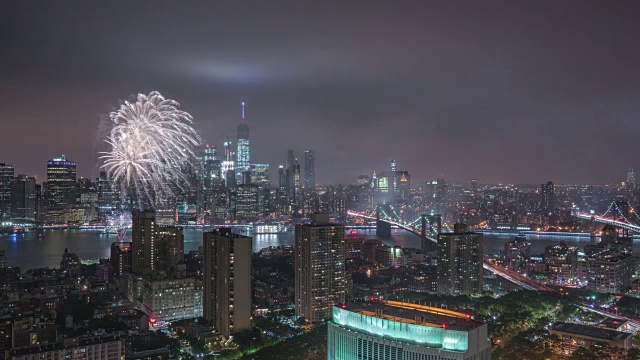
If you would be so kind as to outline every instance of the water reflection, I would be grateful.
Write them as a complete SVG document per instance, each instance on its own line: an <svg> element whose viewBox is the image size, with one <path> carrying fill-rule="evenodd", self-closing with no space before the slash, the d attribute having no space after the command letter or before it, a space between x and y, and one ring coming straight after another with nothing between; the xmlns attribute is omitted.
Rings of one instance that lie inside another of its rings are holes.
<svg viewBox="0 0 640 360"><path fill-rule="evenodd" d="M33 231L23 234L0 237L0 248L6 251L7 262L8 266L20 266L23 270L41 267L58 267L65 248L77 254L82 259L91 259L106 258L110 256L110 244L118 239L115 234L100 234L94 231L84 230L43 230L45 231ZM545 247L564 241L569 245L581 247L597 242L598 238L582 237L557 236L527 235L527 239L532 242L532 254L539 254L543 252ZM283 234L261 234L253 236L253 247L255 251L271 246L293 245L295 241L294 231ZM394 230L390 239L382 239L387 245L397 245L404 247L420 248L421 240L418 236L403 230ZM493 234L485 234L484 249L486 254L502 250L505 242L513 238L513 235ZM185 252L196 250L202 245L202 230L196 229L185 229ZM373 230L358 230L356 235L369 239L378 238ZM634 240L634 253L640 253L640 241ZM44 235L43 239L37 237L40 232Z"/></svg>

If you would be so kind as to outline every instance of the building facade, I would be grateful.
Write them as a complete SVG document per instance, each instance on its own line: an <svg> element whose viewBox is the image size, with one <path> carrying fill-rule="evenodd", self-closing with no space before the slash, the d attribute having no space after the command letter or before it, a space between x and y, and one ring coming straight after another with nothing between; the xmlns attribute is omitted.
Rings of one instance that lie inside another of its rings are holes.
<svg viewBox="0 0 640 360"><path fill-rule="evenodd" d="M310 191L314 193L316 186L315 161L315 155L314 150L308 150L304 152L305 159L304 157L304 188Z"/></svg>
<svg viewBox="0 0 640 360"><path fill-rule="evenodd" d="M48 217L48 222L59 224L64 223L65 213L69 211L76 201L76 163L67 159L65 155L58 157L47 162L47 182L46 193Z"/></svg>
<svg viewBox="0 0 640 360"><path fill-rule="evenodd" d="M363 359L424 360L491 360L491 345L486 324L474 320L467 314L415 304L389 301L382 303L370 303L364 304L350 303L340 307L333 307L328 332L328 360Z"/></svg>
<svg viewBox="0 0 640 360"><path fill-rule="evenodd" d="M2 163L0 163L0 223L5 222L9 222L11 219L11 201L12 183L14 176L15 171L14 166Z"/></svg>
<svg viewBox="0 0 640 360"><path fill-rule="evenodd" d="M27 175L19 175L12 181L11 192L11 211L13 223L26 224L33 224L36 220L36 209L35 205L36 195L36 185L35 178Z"/></svg>
<svg viewBox="0 0 640 360"><path fill-rule="evenodd" d="M125 356L125 340L118 335L106 335L98 337L76 338L68 338L63 341L35 347L28 347L6 350L4 360L59 360L63 359L68 360L122 360Z"/></svg>
<svg viewBox="0 0 640 360"><path fill-rule="evenodd" d="M328 214L312 214L310 224L297 224L295 232L295 305L296 315L301 316L311 323L318 323L330 319L332 315L332 306L345 302L346 286L346 277L345 264L346 250L343 225L330 223Z"/></svg>
<svg viewBox="0 0 640 360"><path fill-rule="evenodd" d="M231 233L231 228L221 228L213 231L204 233L204 317L227 339L235 332L251 329L251 317L252 313L251 296L252 292L251 273L252 238Z"/></svg>
<svg viewBox="0 0 640 360"><path fill-rule="evenodd" d="M244 101L242 104L242 120L241 124L237 128L237 148L236 177L240 179L243 171L247 171L250 170L250 153L249 126L245 122L245 118ZM246 183L244 182L238 182L241 183Z"/></svg>
<svg viewBox="0 0 640 360"><path fill-rule="evenodd" d="M454 233L442 233L438 235L438 293L451 296L477 294L483 292L483 235L479 233L475 233L466 231L466 225L462 224L454 224Z"/></svg>

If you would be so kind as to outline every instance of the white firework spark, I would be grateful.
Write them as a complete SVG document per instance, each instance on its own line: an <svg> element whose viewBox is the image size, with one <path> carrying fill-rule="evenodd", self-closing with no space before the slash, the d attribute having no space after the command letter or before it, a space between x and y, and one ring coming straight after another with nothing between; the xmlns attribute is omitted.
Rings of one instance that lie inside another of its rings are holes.
<svg viewBox="0 0 640 360"><path fill-rule="evenodd" d="M110 131L106 141L110 147L110 151L102 152L101 158L104 162L102 166L111 182L120 192L124 204L128 203L141 210L146 207L155 208L158 204L174 196L175 189L184 187L188 182L188 170L197 169L195 148L201 144L201 139L192 126L193 118L189 113L178 109L179 105L176 101L164 98L160 93L154 91L148 95L138 94L135 102L125 101L118 110L110 113Z"/></svg>

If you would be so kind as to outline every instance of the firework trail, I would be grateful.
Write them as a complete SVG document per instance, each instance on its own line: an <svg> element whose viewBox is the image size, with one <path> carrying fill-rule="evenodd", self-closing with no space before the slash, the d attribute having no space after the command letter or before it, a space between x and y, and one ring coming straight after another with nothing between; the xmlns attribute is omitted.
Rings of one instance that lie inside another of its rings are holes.
<svg viewBox="0 0 640 360"><path fill-rule="evenodd" d="M176 189L184 188L189 180L189 172L199 166L196 160L196 149L201 143L201 139L192 126L193 118L189 113L178 109L179 105L176 101L164 98L160 93L154 91L148 95L138 94L135 102L125 101L118 110L109 114L110 131L105 141L110 147L109 151L101 152L102 166L113 186L120 191L122 203L141 210L148 207L153 208L173 197Z"/></svg>

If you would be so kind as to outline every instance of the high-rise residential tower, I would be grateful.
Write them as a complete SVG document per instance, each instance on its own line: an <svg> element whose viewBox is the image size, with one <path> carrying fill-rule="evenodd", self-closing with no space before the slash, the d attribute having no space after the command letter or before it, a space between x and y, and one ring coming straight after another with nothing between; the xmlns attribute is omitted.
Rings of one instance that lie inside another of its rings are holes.
<svg viewBox="0 0 640 360"><path fill-rule="evenodd" d="M346 286L345 257L344 225L330 223L328 214L321 214L317 213L311 215L311 224L297 224L295 232L295 309L296 315L301 316L311 323L318 323L330 319L332 315L332 306L345 302Z"/></svg>
<svg viewBox="0 0 640 360"><path fill-rule="evenodd" d="M131 246L132 254L132 271L143 273L151 272L157 270L156 257L158 245L156 239L156 218L155 211L151 210L146 210L142 211L134 211L132 214L132 242Z"/></svg>
<svg viewBox="0 0 640 360"><path fill-rule="evenodd" d="M453 233L442 233L438 235L438 259L437 263L438 293L440 294L456 296L461 295L480 294L483 290L483 234L479 233L467 232L465 224L455 224Z"/></svg>
<svg viewBox="0 0 640 360"><path fill-rule="evenodd" d="M48 221L54 223L63 223L65 213L75 204L76 198L76 163L72 161L68 161L65 155L58 157L47 162L47 182L46 193L48 213Z"/></svg>
<svg viewBox="0 0 640 360"><path fill-rule="evenodd" d="M306 150L304 156L305 154L304 163L304 185L306 190L311 192L315 191L316 184L315 163L315 157L314 150Z"/></svg>
<svg viewBox="0 0 640 360"><path fill-rule="evenodd" d="M241 123L237 128L237 157L236 168L237 178L241 178L242 172L250 170L250 148L249 131L249 127L245 121L245 104L246 103L242 102L242 119Z"/></svg>
<svg viewBox="0 0 640 360"><path fill-rule="evenodd" d="M176 265L184 260L184 241L183 230L181 227L169 226L162 226L158 225L156 217L156 212L152 210L145 210L132 212L132 241L131 245L132 259L132 271L140 273L149 273L161 270L169 270Z"/></svg>
<svg viewBox="0 0 640 360"><path fill-rule="evenodd" d="M0 222L7 222L11 220L11 202L12 182L14 178L14 166L2 163L0 163Z"/></svg>
<svg viewBox="0 0 640 360"><path fill-rule="evenodd" d="M231 228L220 228L210 232L204 232L204 317L227 339L235 332L251 329L251 317L252 311L251 298L252 294L251 273L252 238L231 233Z"/></svg>

